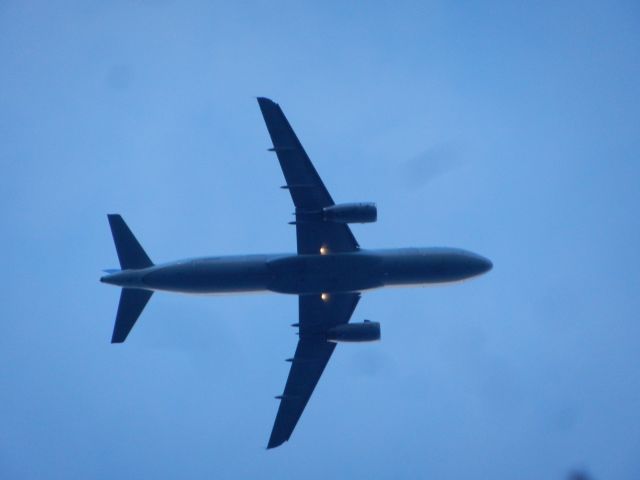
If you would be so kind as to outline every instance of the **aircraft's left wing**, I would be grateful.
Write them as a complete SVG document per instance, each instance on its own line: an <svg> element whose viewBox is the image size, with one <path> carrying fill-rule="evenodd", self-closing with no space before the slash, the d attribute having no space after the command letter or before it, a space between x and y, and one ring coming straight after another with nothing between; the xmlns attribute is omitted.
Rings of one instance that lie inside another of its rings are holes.
<svg viewBox="0 0 640 480"><path fill-rule="evenodd" d="M328 329L348 322L360 298L360 293L349 293L345 294L331 294L323 300L320 295L299 295L299 333L300 337L294 357L290 360L292 364L283 395L278 397L281 401L267 448L277 447L289 439L313 392L315 387L329 360L336 344L326 340L326 333Z"/></svg>

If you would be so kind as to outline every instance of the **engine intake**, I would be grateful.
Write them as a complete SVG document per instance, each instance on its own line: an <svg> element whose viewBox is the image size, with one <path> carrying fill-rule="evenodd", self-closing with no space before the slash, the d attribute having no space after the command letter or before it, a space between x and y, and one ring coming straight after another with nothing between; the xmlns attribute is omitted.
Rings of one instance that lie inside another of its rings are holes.
<svg viewBox="0 0 640 480"><path fill-rule="evenodd" d="M378 341L381 337L380 323L366 320L362 323L351 323L339 325L328 330L327 335L327 341L338 343L369 342Z"/></svg>
<svg viewBox="0 0 640 480"><path fill-rule="evenodd" d="M377 208L375 203L347 203L343 204L339 204L323 208L323 220L325 221L339 223L371 223L377 221Z"/></svg>

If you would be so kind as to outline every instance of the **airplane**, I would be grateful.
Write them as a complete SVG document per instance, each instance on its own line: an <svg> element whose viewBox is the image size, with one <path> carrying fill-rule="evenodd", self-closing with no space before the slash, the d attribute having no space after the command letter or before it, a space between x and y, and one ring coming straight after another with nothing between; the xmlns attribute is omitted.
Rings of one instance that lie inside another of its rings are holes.
<svg viewBox="0 0 640 480"><path fill-rule="evenodd" d="M299 338L288 376L283 393L276 397L280 402L267 449L277 447L289 440L334 350L337 343L366 342L381 340L380 323L366 320L360 323L348 323L364 291L393 286L422 286L462 281L488 272L493 267L490 260L472 252L451 248L362 249L348 226L353 223L369 223L377 221L377 209L374 203L335 203L321 179L279 105L270 99L259 97L258 102L273 145L269 150L276 154L285 178L282 188L288 191L295 205L294 222L297 240L297 253L195 258L157 265L152 262L120 215L110 214L108 219L121 268L101 277L101 282L122 287L111 343L123 343L155 290L193 294L226 294L250 292L273 292L298 296L298 322L292 325L298 328Z"/></svg>

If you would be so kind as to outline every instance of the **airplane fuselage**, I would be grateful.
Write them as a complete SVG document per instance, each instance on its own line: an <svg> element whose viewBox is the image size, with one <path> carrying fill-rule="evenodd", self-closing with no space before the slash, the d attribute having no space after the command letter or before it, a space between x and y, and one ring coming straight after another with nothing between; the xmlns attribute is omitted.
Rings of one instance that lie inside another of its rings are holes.
<svg viewBox="0 0 640 480"><path fill-rule="evenodd" d="M491 262L483 257L461 249L441 248L405 248L401 249L362 250L346 253L329 253L322 255L272 254L197 258L168 263L137 270L126 270L102 277L100 281L124 287L195 294L215 294L257 292L264 291L298 295L307 294L358 292L382 287L437 284L464 280L486 272L491 268Z"/></svg>

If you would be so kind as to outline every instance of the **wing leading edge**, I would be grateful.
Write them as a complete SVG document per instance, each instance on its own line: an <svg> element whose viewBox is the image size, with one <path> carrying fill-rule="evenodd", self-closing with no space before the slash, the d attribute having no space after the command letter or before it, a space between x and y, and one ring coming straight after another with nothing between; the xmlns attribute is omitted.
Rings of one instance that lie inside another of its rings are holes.
<svg viewBox="0 0 640 480"><path fill-rule="evenodd" d="M303 221L299 220L303 215L321 212L322 208L334 205L334 202L279 105L266 98L258 98L258 102L273 144L272 150L276 153L286 181L284 188L288 189L296 209L296 222L297 244L299 254L318 254L321 247L325 247L334 252L345 252L354 251L360 248L348 225L319 221Z"/></svg>
<svg viewBox="0 0 640 480"><path fill-rule="evenodd" d="M300 338L293 358L288 360L292 363L283 394L279 396L280 404L267 448L277 447L289 439L309 400L337 344L326 341L326 334L327 330L337 325L347 323L352 315L360 298L360 293L350 293L346 294L331 294L326 302L318 295L309 295L299 296L299 330Z"/></svg>

